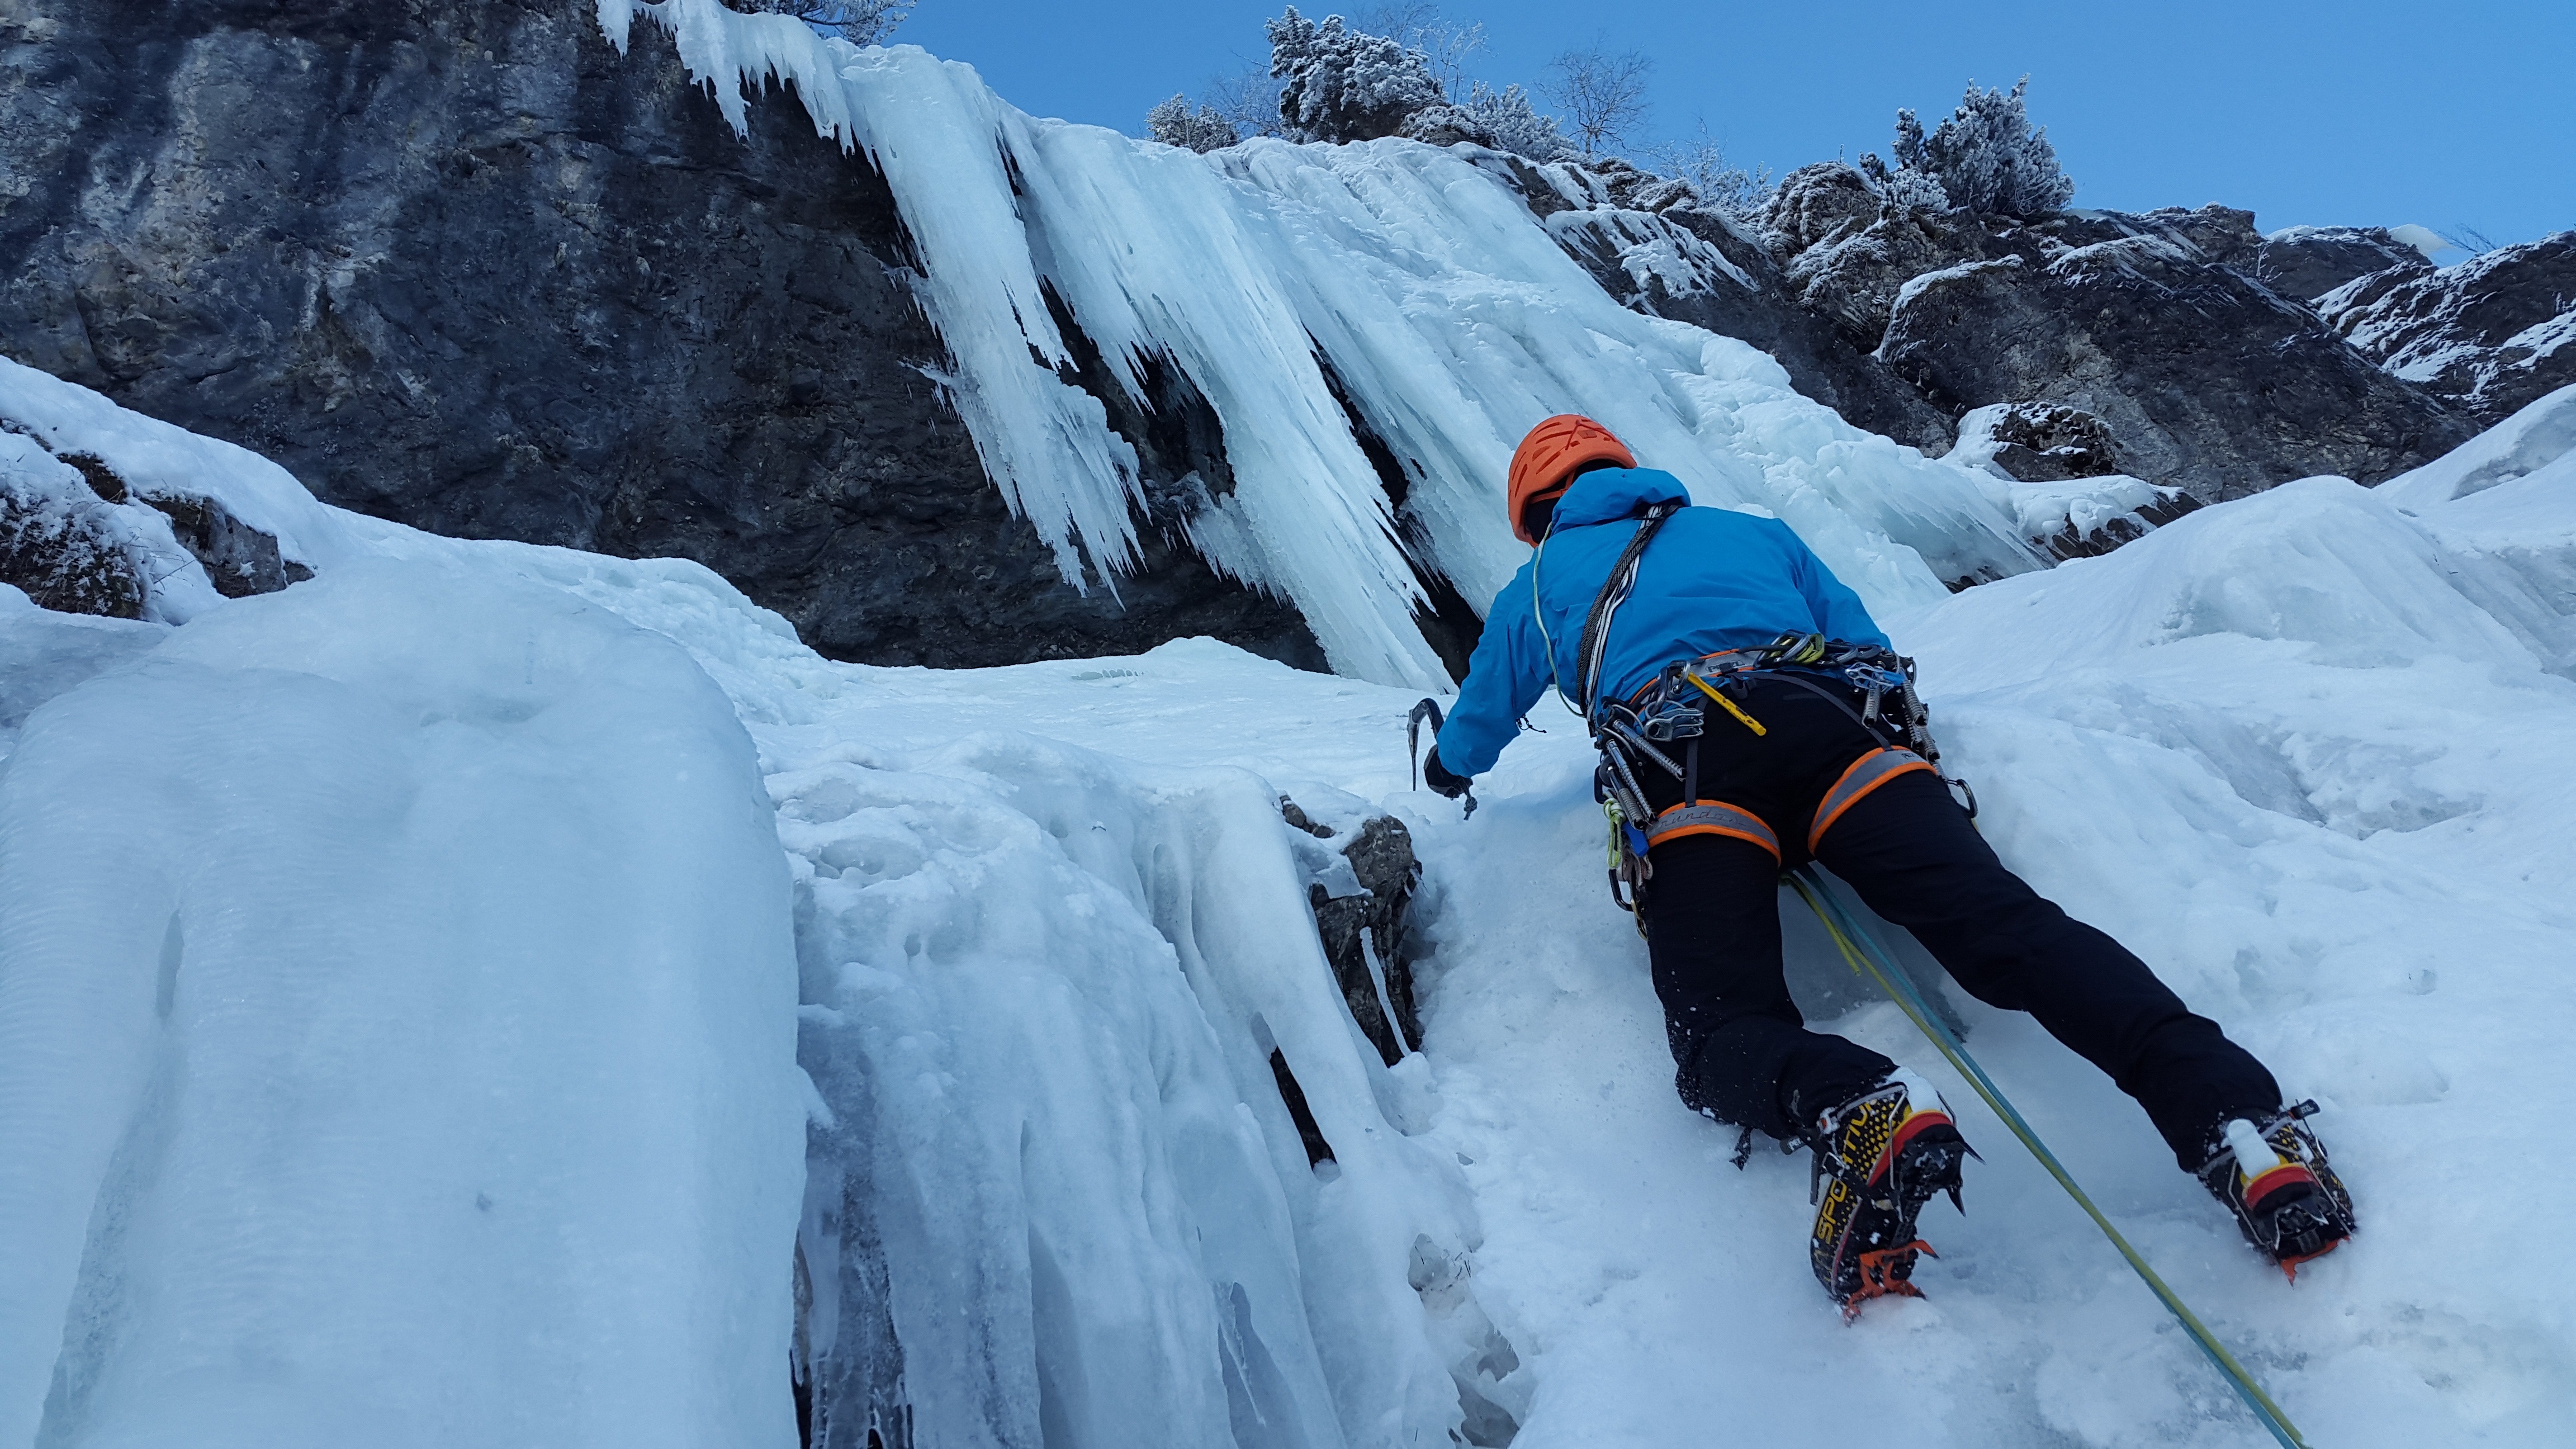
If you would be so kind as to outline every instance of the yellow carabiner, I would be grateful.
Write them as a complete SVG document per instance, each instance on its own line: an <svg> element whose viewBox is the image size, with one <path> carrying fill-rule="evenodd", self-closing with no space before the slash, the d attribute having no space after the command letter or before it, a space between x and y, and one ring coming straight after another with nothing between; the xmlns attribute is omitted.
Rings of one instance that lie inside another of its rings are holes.
<svg viewBox="0 0 2576 1449"><path fill-rule="evenodd" d="M1737 720L1747 727L1757 736L1767 736L1767 729L1693 670L1685 668L1683 677Z"/></svg>

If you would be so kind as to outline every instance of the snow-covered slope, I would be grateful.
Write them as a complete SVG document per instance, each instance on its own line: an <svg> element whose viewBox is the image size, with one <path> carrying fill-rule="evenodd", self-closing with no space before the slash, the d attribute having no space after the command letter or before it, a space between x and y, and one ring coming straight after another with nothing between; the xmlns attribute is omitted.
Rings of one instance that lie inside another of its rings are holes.
<svg viewBox="0 0 2576 1449"><path fill-rule="evenodd" d="M1518 194L1457 152L1394 139L1336 148L1257 140L1207 156L1017 112L966 68L910 47L858 50L779 15L744 16L708 0L598 0L602 25L623 46L640 18L672 29L683 57L737 126L762 89L783 81L817 124L882 167L923 265L915 289L957 361L948 385L992 475L1053 545L1068 579L1109 576L1131 563L1138 460L1097 399L1059 376L1075 356L1047 301L1052 292L1141 403L1145 362L1166 359L1190 379L1221 420L1234 484L1186 519L1190 541L1221 570L1285 596L1304 612L1338 673L1421 686L1445 679L1413 618L1423 596L1415 568L1448 578L1479 608L1519 564L1499 495L1509 451L1535 419L1571 409L1604 419L1650 464L1678 474L1700 502L1760 507L1787 519L1882 612L1932 601L1946 582L2011 574L2041 565L2002 487L1981 471L1934 460L1856 428L1794 392L1779 364L1746 344L1618 306L1535 220ZM1324 368L1401 469L1401 509L1364 453Z"/></svg>
<svg viewBox="0 0 2576 1449"><path fill-rule="evenodd" d="M792 1443L785 1378L798 1259L832 1442L864 1443L872 1411L922 1445L1439 1445L1458 1427L1529 1446L1817 1439L1833 1421L1918 1444L2253 1444L2260 1434L2078 1214L1952 1083L1981 1164L1962 1221L1935 1210L1926 1302L1881 1303L1847 1329L1805 1273L1805 1165L1773 1155L1730 1169L1731 1134L1679 1107L1639 941L1601 896L1584 746L1560 729L1508 751L1472 821L1405 787L1401 690L1289 670L1201 641L1137 657L956 674L829 664L696 565L433 538L313 504L273 465L0 363L0 412L54 450L85 449L137 480L177 466L319 573L281 594L215 603L185 625L86 622L1 603L0 729L0 1289L0 1444ZM2538 1242L2561 1172L2554 1073L2576 1017L2561 980L2576 915L2563 742L2576 734L2576 447L2557 394L2445 463L2372 492L2320 479L2195 514L2125 549L1892 614L2005 858L2080 914L2116 932L2310 1096L2364 1211L2364 1236L2288 1285L2256 1263L2123 1099L2027 1023L1957 997L1975 1048L2085 1181L2320 1444L2556 1443L2576 1382L2568 1276ZM1331 821L1396 808L1426 859L1425 1051L1386 1069L1350 1020L1311 932L1282 790ZM1793 974L1819 1016L1940 1079L1937 1060L1809 950ZM1298 1080L1333 1159L1311 1169L1271 1054Z"/></svg>

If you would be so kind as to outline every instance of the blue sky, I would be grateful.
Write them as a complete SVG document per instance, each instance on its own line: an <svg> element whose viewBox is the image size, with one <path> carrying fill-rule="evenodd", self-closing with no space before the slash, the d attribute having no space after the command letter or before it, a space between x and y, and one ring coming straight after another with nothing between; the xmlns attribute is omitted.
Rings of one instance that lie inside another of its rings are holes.
<svg viewBox="0 0 2576 1449"><path fill-rule="evenodd" d="M1653 131L1684 136L1702 120L1738 163L1798 164L1887 147L1894 108L1914 106L1929 123L1950 109L1968 79L2002 87L2030 73L2032 110L2079 184L2076 205L2130 209L2218 202L2254 209L2264 230L2295 224L2470 225L2508 242L2576 226L2576 0L2462 0L2454 5L2181 0L2112 6L1984 0L1738 5L1641 0L1589 5L1463 0L1442 7L1448 19L1484 21L1490 44L1470 72L1495 82L1540 80L1551 55L1595 40L1655 58ZM1260 23L1282 0L1109 0L1085 6L1017 0L924 0L896 38L975 65L1004 97L1027 111L1136 131L1152 103L1267 55Z"/></svg>

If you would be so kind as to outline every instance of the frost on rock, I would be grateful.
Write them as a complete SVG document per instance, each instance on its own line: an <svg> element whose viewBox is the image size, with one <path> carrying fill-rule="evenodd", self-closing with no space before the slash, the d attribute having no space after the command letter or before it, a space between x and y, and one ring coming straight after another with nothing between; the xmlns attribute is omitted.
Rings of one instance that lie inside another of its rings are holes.
<svg viewBox="0 0 2576 1449"><path fill-rule="evenodd" d="M41 607L66 612L139 620L148 594L150 552L128 518L90 489L81 475L23 435L0 433L0 581L19 589Z"/></svg>
<svg viewBox="0 0 2576 1449"><path fill-rule="evenodd" d="M1948 458L1986 470L2005 481L2007 497L2024 534L2061 559L2104 554L2202 506L2178 487L2153 485L2123 472L2115 438L2101 418L2075 407L2040 402L1992 405L1972 410L1960 420L1960 440Z"/></svg>
<svg viewBox="0 0 2576 1449"><path fill-rule="evenodd" d="M1432 588L1450 587L1480 609L1521 560L1498 501L1511 449L1534 420L1569 410L1597 416L1708 504L1764 509L1785 518L1875 607L1887 612L1939 596L1943 579L1999 577L2043 565L1971 475L1857 429L1794 391L1777 364L1746 344L1623 309L1537 226L1516 187L1478 167L1474 148L1439 149L1393 138L1333 148L1258 138L1200 157L1089 127L1032 119L998 101L969 68L905 47L859 51L777 16L739 16L707 0L600 0L607 33L622 38L638 13L673 29L687 63L734 121L769 79L790 80L820 131L868 150L887 177L926 268L914 285L958 364L946 379L989 473L1052 545L1067 576L1110 586L1131 563L1142 497L1134 445L1110 426L1108 409L1065 376L1079 370L1048 294L1110 364L1117 386L1141 401L1145 359L1168 359L1213 408L1235 485L1181 523L1186 539L1221 572L1289 599L1304 613L1337 672L1441 688L1449 677L1422 632ZM1384 445L1385 473L1361 447L1361 429Z"/></svg>
<svg viewBox="0 0 2576 1449"><path fill-rule="evenodd" d="M2348 282L2316 300L2318 313L2356 349L2396 376L2416 383L2483 422L2496 423L2546 393L2576 381L2576 230L2484 253L2454 267L2436 270L2414 259Z"/></svg>

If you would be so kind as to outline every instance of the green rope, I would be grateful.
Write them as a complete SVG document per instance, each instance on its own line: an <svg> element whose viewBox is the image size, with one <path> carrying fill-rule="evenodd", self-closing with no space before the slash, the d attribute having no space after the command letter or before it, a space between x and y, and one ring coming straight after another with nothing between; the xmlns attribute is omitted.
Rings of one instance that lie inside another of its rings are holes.
<svg viewBox="0 0 2576 1449"><path fill-rule="evenodd" d="M1882 964L1885 953L1808 865L1788 875L1787 882L1817 915L1854 971L1872 979L1905 1013L2095 1223L2284 1449L2307 1449L2306 1443L2281 1409L2098 1208L1957 1039L1932 1012L1903 973Z"/></svg>

